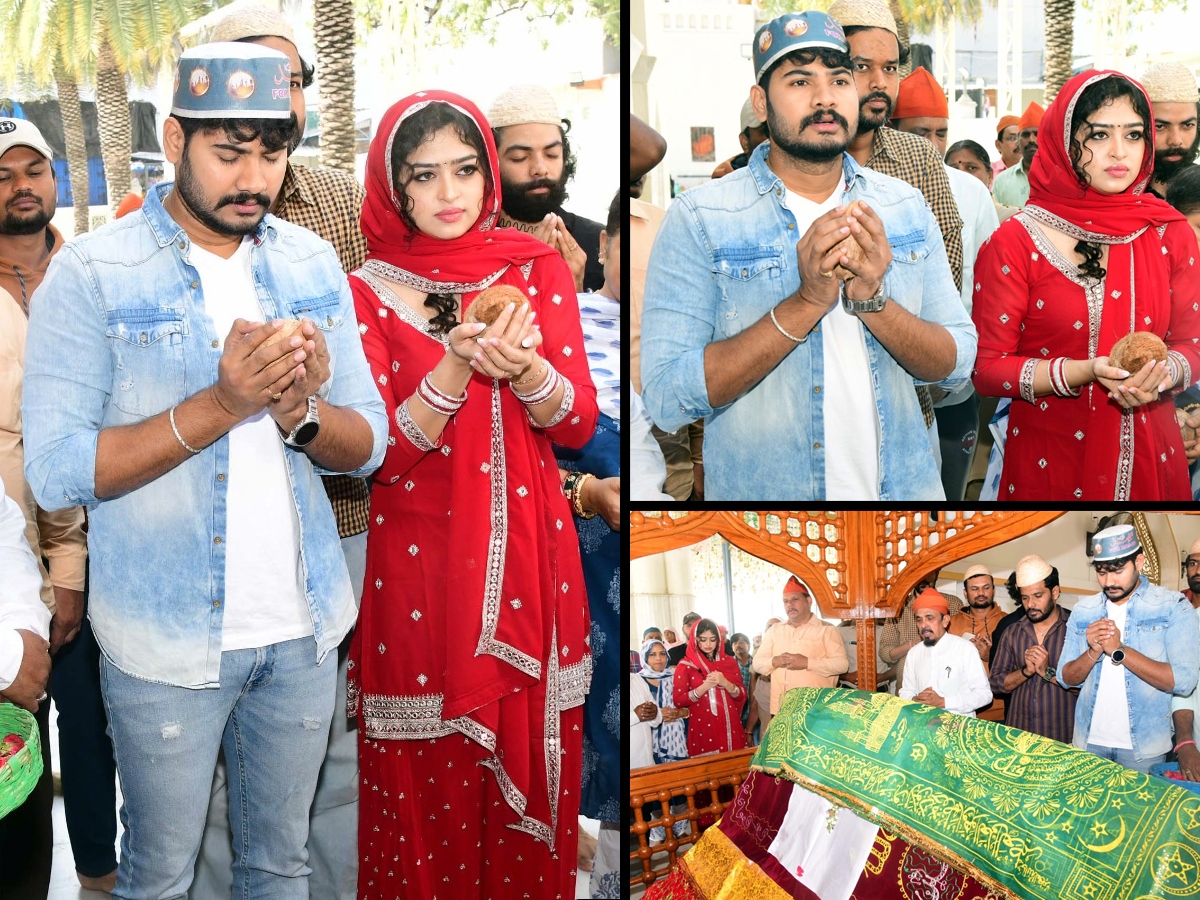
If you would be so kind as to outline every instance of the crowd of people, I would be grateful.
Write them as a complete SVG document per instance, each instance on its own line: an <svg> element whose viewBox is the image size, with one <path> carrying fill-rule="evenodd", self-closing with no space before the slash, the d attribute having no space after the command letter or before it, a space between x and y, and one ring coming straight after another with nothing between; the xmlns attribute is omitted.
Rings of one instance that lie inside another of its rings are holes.
<svg viewBox="0 0 1200 900"><path fill-rule="evenodd" d="M633 267L632 367L649 429L663 457L665 491L675 499L963 500L982 432L995 436L980 500L1189 500L1200 496L1200 369L1200 282L1195 273L1200 205L1197 78L1182 63L1157 63L1136 79L1118 71L1085 71L1068 80L1044 110L1038 103L997 121L996 156L973 140L947 144L950 119L946 93L923 67L900 79L908 55L888 6L879 0L836 0L827 12L786 13L759 28L752 46L755 82L740 116L742 153L718 166L713 181L682 192L664 213L639 203L643 268ZM655 140L640 127L631 129L631 165L635 179L655 163Z"/></svg>
<svg viewBox="0 0 1200 900"><path fill-rule="evenodd" d="M914 586L899 614L879 627L878 655L890 668L879 673L880 691L892 687L899 697L965 716L987 719L1068 744L1143 773L1172 760L1186 780L1200 781L1197 675L1200 670L1200 539L1191 546L1185 559L1189 589L1181 593L1151 584L1144 573L1147 558L1133 525L1113 525L1093 535L1089 557L1101 591L1078 599L1071 609L1062 604L1058 570L1036 554L1019 559L1005 585L1017 608L1007 615L995 602L995 579L986 566L973 565L963 574L962 599L936 590L936 570ZM837 628L814 615L810 591L793 575L783 587L784 620L771 619L762 635L754 635L749 671L733 664L741 659L724 642L721 625L690 612L684 620L684 655L672 669L661 629L649 627L641 648L642 666L630 673L632 767L657 765L760 744L787 691L803 687L834 688L851 665ZM745 703L757 706L758 730L738 718ZM651 843L666 840L662 825L650 835ZM734 634L732 646L749 646L743 635Z"/></svg>
<svg viewBox="0 0 1200 900"><path fill-rule="evenodd" d="M0 824L0 894L22 900L47 897L52 855L49 699L57 705L66 821L80 885L123 898L461 898L575 897L578 869L591 869L592 897L618 897L621 752L619 633L620 586L622 215L619 191L601 223L563 209L576 168L566 121L546 87L522 84L502 91L486 114L469 98L431 88L401 98L378 120L362 186L347 172L291 164L305 121L303 89L313 81L286 16L252 5L227 14L207 43L181 53L162 144L176 175L111 224L66 242L51 223L57 197L52 150L31 122L0 118L0 471L0 698L36 714L46 770L35 792ZM580 836L580 815L601 821L599 845ZM123 834L115 854L118 776Z"/></svg>

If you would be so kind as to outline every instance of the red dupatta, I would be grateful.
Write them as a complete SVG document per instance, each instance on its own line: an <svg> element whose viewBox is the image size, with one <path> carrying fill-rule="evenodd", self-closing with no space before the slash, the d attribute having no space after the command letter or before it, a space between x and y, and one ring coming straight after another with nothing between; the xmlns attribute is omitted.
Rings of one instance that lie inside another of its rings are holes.
<svg viewBox="0 0 1200 900"><path fill-rule="evenodd" d="M1186 218L1163 201L1144 192L1152 176L1154 160L1154 118L1146 123L1144 153L1137 181L1121 194L1106 194L1080 182L1070 161L1071 119L1083 90L1107 78L1125 78L1146 96L1141 85L1119 72L1092 70L1070 78L1047 109L1038 132L1043 138L1029 172L1030 194L1024 215L1078 239L1110 246L1103 287L1089 296L1089 358L1105 357L1118 339L1136 330L1152 331L1164 340L1170 329L1170 271L1159 229ZM1093 384L1088 389L1090 435L1104 435L1105 439L1087 441L1084 472L1091 489L1084 489L1084 496L1110 496L1118 500L1155 495L1157 480L1153 465L1134 467L1135 432L1148 407L1125 410ZM1164 398L1149 407L1171 402Z"/></svg>

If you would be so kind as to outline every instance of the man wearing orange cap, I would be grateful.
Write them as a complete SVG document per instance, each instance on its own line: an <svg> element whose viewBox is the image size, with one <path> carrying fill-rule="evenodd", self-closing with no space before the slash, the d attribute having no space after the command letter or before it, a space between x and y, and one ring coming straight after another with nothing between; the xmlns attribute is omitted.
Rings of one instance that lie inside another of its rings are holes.
<svg viewBox="0 0 1200 900"><path fill-rule="evenodd" d="M899 697L975 718L975 710L988 705L992 700L992 694L984 668L974 644L963 638L948 633L949 609L945 598L933 588L927 588L913 600L913 609L921 640L908 654Z"/></svg>
<svg viewBox="0 0 1200 900"><path fill-rule="evenodd" d="M979 398L972 384L967 384L933 403L941 454L941 480L948 500L963 500L976 449L979 424ZM981 180L943 163L963 225L961 237L963 259L961 296L966 310L970 312L974 280L973 273L976 256L983 243L999 226L999 219L990 193ZM947 98L941 87L927 69L920 66L900 82L893 117L896 130L926 138L935 146L942 157L946 154L949 119Z"/></svg>
<svg viewBox="0 0 1200 900"><path fill-rule="evenodd" d="M844 645L836 628L813 615L809 591L795 576L791 576L783 588L783 600L787 621L771 626L764 635L762 643L754 655L752 667L759 675L770 676L770 712L772 716L778 713L783 695L787 690L798 687L835 687L839 676L848 670L849 664Z"/></svg>
<svg viewBox="0 0 1200 900"><path fill-rule="evenodd" d="M1016 165L1021 158L1018 142L1019 124L1020 118L1011 114L1001 117L997 125L997 138L995 142L996 149L999 153L999 158L991 163L994 176L1008 168Z"/></svg>
<svg viewBox="0 0 1200 900"><path fill-rule="evenodd" d="M1022 159L1019 164L1006 169L996 177L993 188L993 195L997 203L1018 208L1023 207L1028 200L1029 192L1028 172L1037 149L1038 132L1045 110L1035 102L1031 102L1022 115L1018 124L1018 145Z"/></svg>

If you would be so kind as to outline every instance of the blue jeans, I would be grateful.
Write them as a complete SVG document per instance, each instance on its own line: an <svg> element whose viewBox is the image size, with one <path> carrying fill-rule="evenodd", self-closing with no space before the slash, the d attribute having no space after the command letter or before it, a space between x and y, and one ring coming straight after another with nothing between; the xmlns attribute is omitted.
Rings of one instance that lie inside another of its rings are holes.
<svg viewBox="0 0 1200 900"><path fill-rule="evenodd" d="M1103 759L1107 759L1132 770L1147 774L1152 766L1164 762L1167 754L1142 760L1137 760L1132 750L1105 747L1088 743L1086 747L1086 751Z"/></svg>
<svg viewBox="0 0 1200 900"><path fill-rule="evenodd" d="M307 855L308 818L333 712L336 663L331 655L319 666L314 639L309 637L258 648L222 653L219 688L191 689L150 682L127 675L105 658L100 662L102 687L124 801L120 813L124 831L114 899L121 900L181 900L186 897L201 840L218 752L223 749L230 768L229 799L234 851L234 896L246 900L308 900Z"/></svg>
<svg viewBox="0 0 1200 900"><path fill-rule="evenodd" d="M339 648L335 711L332 719L327 749L321 769L309 822L310 831L307 846L310 867L309 894L315 900L355 900L357 889L358 767L356 722L346 716L347 664L351 632ZM228 900L231 891L233 855L227 795L227 773L225 760L220 758L212 783L207 819L190 894L191 900ZM364 574L367 536L365 532L341 540L356 601L360 601Z"/></svg>

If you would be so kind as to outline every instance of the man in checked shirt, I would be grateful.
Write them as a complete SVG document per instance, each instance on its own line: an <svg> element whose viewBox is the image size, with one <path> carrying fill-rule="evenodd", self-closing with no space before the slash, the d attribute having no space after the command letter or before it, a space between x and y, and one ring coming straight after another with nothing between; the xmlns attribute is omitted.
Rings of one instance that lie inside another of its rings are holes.
<svg viewBox="0 0 1200 900"><path fill-rule="evenodd" d="M346 716L346 670L351 632L340 645L336 703L326 757L322 766L310 818L308 853L310 896L332 900L354 900L357 880L357 747L354 721ZM332 245L345 272L359 268L366 256L366 243L358 224L365 191L352 174L334 168L293 165L290 160L272 212L281 218L312 231ZM290 96L296 128L288 153L298 148L303 137L306 112L303 90L313 82L314 70L299 55L291 25L278 11L252 5L226 16L216 26L210 40L253 42L284 53L290 58ZM232 853L224 766L218 767L205 831L191 892L192 900L215 900L230 897ZM334 512L356 600L360 600L364 572L369 503L367 479L337 475L322 478Z"/></svg>

